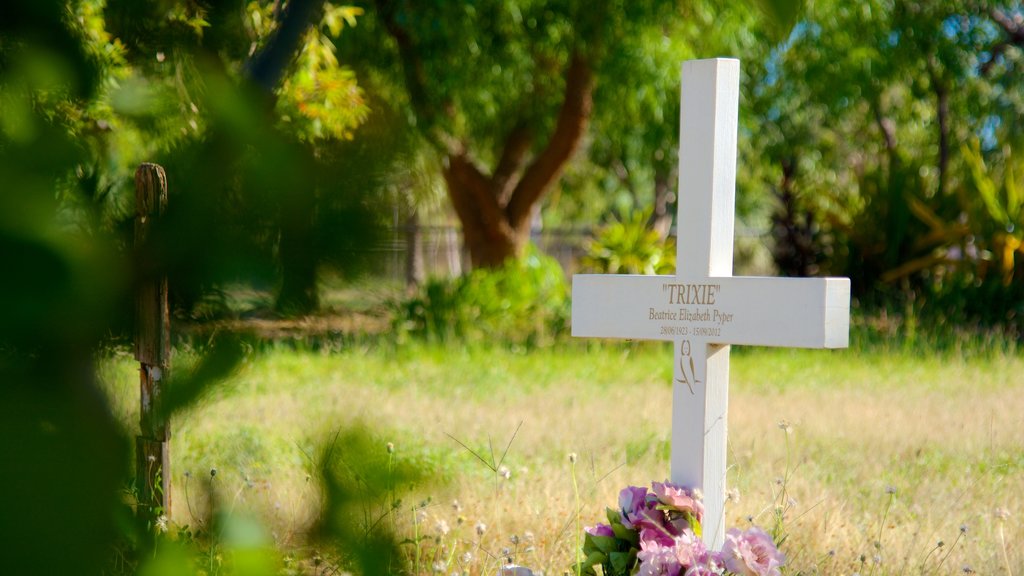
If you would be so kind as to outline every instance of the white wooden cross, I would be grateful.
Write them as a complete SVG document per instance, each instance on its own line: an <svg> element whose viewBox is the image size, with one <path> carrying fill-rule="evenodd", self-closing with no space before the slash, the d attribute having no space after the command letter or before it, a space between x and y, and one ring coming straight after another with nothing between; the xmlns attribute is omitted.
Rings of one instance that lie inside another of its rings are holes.
<svg viewBox="0 0 1024 576"><path fill-rule="evenodd" d="M731 344L815 348L840 348L848 346L849 316L849 280L844 278L805 279L732 276L736 147L739 87L739 61L729 58L685 62L682 70L681 123L677 233L677 274L673 276L615 275L575 275L573 279L572 335L577 336L675 341L671 457L671 481L703 490L705 507L704 539L709 548L720 549L724 542L724 521L729 354Z"/></svg>

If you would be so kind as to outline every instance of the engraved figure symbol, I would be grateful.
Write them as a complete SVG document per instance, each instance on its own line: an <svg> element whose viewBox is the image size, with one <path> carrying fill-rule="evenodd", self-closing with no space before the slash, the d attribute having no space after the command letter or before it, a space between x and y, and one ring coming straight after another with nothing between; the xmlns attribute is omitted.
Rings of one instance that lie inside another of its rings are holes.
<svg viewBox="0 0 1024 576"><path fill-rule="evenodd" d="M680 352L679 365L681 377L675 381L685 383L688 387L691 393L694 394L693 385L702 383L696 378L695 365L694 361L691 355L691 349L689 340L682 340L680 347Z"/></svg>

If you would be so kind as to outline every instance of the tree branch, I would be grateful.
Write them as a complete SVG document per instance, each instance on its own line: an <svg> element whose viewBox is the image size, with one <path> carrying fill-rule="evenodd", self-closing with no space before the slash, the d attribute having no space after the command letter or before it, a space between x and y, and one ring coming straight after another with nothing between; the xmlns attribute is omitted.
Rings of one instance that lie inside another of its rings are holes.
<svg viewBox="0 0 1024 576"><path fill-rule="evenodd" d="M931 57L928 64L932 86L936 96L936 113L939 132L938 136L939 154L937 161L938 177L938 192L941 196L945 192L947 184L948 165L950 156L949 135L949 93L945 81L940 75L935 58Z"/></svg>
<svg viewBox="0 0 1024 576"><path fill-rule="evenodd" d="M1001 28L1007 37L994 44L990 50L991 58L981 66L979 72L986 77L991 71L997 59L1011 46L1024 47L1024 18L1017 16L1012 17L997 8L993 8L989 10L989 17Z"/></svg>
<svg viewBox="0 0 1024 576"><path fill-rule="evenodd" d="M283 11L281 22L264 47L245 64L245 74L253 83L267 93L271 93L279 86L286 71L300 51L302 39L308 29L319 20L325 0L290 0Z"/></svg>
<svg viewBox="0 0 1024 576"><path fill-rule="evenodd" d="M514 127L505 140L503 152L492 176L492 188L500 206L507 206L512 193L519 180L517 176L523 165L526 155L532 145L532 132L525 122L520 122Z"/></svg>
<svg viewBox="0 0 1024 576"><path fill-rule="evenodd" d="M507 229L508 223L505 219L505 215L493 191L492 183L465 153L450 155L447 159L447 165L444 170L445 177L448 182L448 190L460 218L465 221L458 204L465 204L471 211L473 206L479 212L471 217L482 221L487 229L497 231Z"/></svg>
<svg viewBox="0 0 1024 576"><path fill-rule="evenodd" d="M565 94L555 129L547 145L528 167L510 198L506 211L510 223L514 229L518 229L529 219L531 209L551 184L557 180L566 163L579 146L590 119L592 107L593 80L591 67L579 52L574 52L566 72Z"/></svg>
<svg viewBox="0 0 1024 576"><path fill-rule="evenodd" d="M415 43L408 31L399 24L396 17L397 9L395 0L373 0L377 13L387 32L396 42L402 67L405 85L409 96L412 109L418 120L426 129L421 131L430 143L443 152L451 155L460 153L460 147L447 135L439 131L434 132L435 108L430 101L427 90L427 78L422 59L416 49Z"/></svg>
<svg viewBox="0 0 1024 576"><path fill-rule="evenodd" d="M897 139L895 133L895 127L893 121L883 115L881 108L881 104L876 102L872 107L874 110L875 121L882 133L887 151L891 156L895 157L897 145Z"/></svg>

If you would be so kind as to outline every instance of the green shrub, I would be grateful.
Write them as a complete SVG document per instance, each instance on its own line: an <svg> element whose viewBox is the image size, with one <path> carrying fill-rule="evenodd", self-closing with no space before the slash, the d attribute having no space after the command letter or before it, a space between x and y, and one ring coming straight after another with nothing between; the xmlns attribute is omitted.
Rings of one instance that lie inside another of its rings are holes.
<svg viewBox="0 0 1024 576"><path fill-rule="evenodd" d="M447 341L502 342L529 346L544 345L564 333L569 324L570 311L568 286L562 269L556 260L539 252L531 246L523 258L511 261L496 269L479 269L461 277L452 279L433 279L427 282L416 295L400 303L395 318L397 333L432 341Z"/></svg>
<svg viewBox="0 0 1024 576"><path fill-rule="evenodd" d="M583 267L589 271L597 273L628 274L669 274L675 271L675 250L674 245L648 226L650 210L636 212L626 219L607 224L598 230L596 237L588 244L588 251L582 260Z"/></svg>

